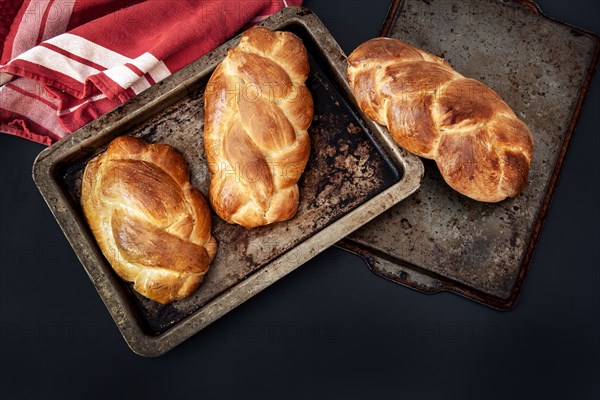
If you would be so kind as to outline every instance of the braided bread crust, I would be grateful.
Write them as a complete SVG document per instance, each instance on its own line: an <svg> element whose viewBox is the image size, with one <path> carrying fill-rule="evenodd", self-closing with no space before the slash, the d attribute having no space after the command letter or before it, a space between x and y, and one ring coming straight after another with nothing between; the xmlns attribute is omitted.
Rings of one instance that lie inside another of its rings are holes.
<svg viewBox="0 0 600 400"><path fill-rule="evenodd" d="M254 27L244 33L238 46L229 50L228 55L215 70L207 85L205 97L204 145L211 177L209 196L212 207L219 216L229 223L234 223L251 228L289 219L296 214L299 200L299 191L297 183L306 165L310 150L310 141L307 131L313 117L313 98L304 83L309 73L308 55L300 39L290 32L274 32L262 27Z"/></svg>
<svg viewBox="0 0 600 400"><path fill-rule="evenodd" d="M527 186L529 169L533 153L533 139L529 129L493 90L476 80L465 78L440 58L395 39L385 38L376 38L363 43L348 56L348 80L359 106L367 116L387 127L394 140L402 147L419 156L435 160L445 181L457 191L476 200L488 202L497 202L509 197L515 197Z"/></svg>
<svg viewBox="0 0 600 400"><path fill-rule="evenodd" d="M81 202L86 220L103 253L115 271L122 279L134 283L133 289L146 297L164 304L187 297L193 293L201 283L217 250L217 243L211 235L211 222L210 209L202 194L190 184L187 166L181 154L171 146L160 144L148 144L142 140L124 135L112 141L105 152L88 163L83 176Z"/></svg>

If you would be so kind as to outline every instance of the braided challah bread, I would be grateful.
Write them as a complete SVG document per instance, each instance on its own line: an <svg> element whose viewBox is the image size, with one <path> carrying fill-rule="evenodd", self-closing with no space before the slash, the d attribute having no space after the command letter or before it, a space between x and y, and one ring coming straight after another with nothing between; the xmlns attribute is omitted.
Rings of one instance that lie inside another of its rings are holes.
<svg viewBox="0 0 600 400"><path fill-rule="evenodd" d="M86 219L103 253L117 274L123 279L134 283L134 289L146 297L164 304L187 297L193 293L201 283L217 250L217 243L211 235L211 217L208 205L201 193L190 184L187 166L181 154L171 146L160 144L147 144L142 140L124 135L112 141L105 152L88 163L83 176L81 202Z"/></svg>
<svg viewBox="0 0 600 400"><path fill-rule="evenodd" d="M205 112L204 143L211 178L209 196L212 207L220 217L229 223L234 223L251 228L289 219L295 215L299 200L299 191L297 183L306 165L310 150L310 142L307 130L313 118L313 98L304 83L309 73L308 55L300 39L290 32L274 32L262 27L255 27L245 32L236 48L230 49L227 56L216 69L208 82L205 94Z"/></svg>
<svg viewBox="0 0 600 400"><path fill-rule="evenodd" d="M516 197L527 186L529 169L533 152L533 139L529 129L494 91L480 82L463 77L442 59L395 39L378 38L362 43L348 58L348 79L359 106L367 116L388 128L394 140L402 147L419 156L435 160L443 177L450 186L459 192L476 200L488 202L497 202L509 197Z"/></svg>

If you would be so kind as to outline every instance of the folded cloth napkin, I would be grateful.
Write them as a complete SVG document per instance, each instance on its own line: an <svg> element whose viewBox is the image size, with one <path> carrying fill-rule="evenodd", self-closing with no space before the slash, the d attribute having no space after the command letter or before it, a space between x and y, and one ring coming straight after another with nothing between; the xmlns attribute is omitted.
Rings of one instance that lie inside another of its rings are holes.
<svg viewBox="0 0 600 400"><path fill-rule="evenodd" d="M259 21L286 6L300 5L302 0L68 0L0 0L0 132L17 135L43 144L49 145L109 111L185 66L221 44L243 28Z"/></svg>

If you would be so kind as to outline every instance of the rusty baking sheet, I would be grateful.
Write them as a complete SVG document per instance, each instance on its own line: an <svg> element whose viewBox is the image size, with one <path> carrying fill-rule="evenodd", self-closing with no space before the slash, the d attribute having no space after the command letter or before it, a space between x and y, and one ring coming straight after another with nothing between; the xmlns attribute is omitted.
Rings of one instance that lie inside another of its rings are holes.
<svg viewBox="0 0 600 400"><path fill-rule="evenodd" d="M314 98L315 116L309 131L312 147L308 165L299 183L301 198L298 214L290 221L254 229L246 229L236 225L229 225L213 214L213 234L219 243L219 251L201 287L189 299L162 306L137 294L131 286L118 278L102 255L83 218L80 203L81 177L87 161L104 150L107 144L118 135L128 134L154 142L168 143L180 150L189 164L192 183L206 195L209 181L202 140L204 88L214 68L225 57L227 49L236 45L240 38L235 38L173 76L42 152L34 163L33 174L37 185L130 347L139 355L154 356L164 353L348 234L415 191L422 176L422 163L415 157L396 149L380 128L358 113L345 81L345 55L320 21L308 9L288 8L262 23L271 29L292 31L304 41L310 55L311 71L307 84Z"/></svg>
<svg viewBox="0 0 600 400"><path fill-rule="evenodd" d="M597 36L547 18L532 1L487 0L467 2L456 0L435 1L395 0L392 5L380 35L397 38L441 56L464 75L481 80L499 93L532 130L536 146L527 189L518 198L495 204L478 203L456 193L444 183L434 162L425 160L425 175L419 191L343 241L340 245L362 256L374 272L388 279L424 292L450 291L499 309L507 310L515 306L544 220L581 106L598 59L599 40Z"/></svg>

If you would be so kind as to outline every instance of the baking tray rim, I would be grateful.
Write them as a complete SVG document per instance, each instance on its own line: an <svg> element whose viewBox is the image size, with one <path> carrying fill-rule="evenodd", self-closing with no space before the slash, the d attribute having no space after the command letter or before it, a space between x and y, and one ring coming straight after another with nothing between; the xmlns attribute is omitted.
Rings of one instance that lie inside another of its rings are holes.
<svg viewBox="0 0 600 400"><path fill-rule="evenodd" d="M86 148L86 144L105 131L112 131L128 124L135 125L141 114L155 114L157 109L165 108L188 95L188 87L199 80L221 60L211 62L211 56L222 53L236 40L237 35L184 69L194 68L196 72L188 79L175 83L173 76L147 90L136 97L137 101L124 103L119 109L131 111L104 127L105 121L109 122L113 112L108 113L41 152L34 162L32 172L34 181L105 305L124 339L133 352L141 356L152 357L162 355L318 254L411 194L418 189L424 171L422 162L416 157L395 146L379 127L362 114L356 105L346 81L345 72L345 54L324 25L313 12L304 7L288 7L263 21L260 25L277 30L292 26L296 24L303 28L317 46L334 48L335 52L326 53L325 61L329 63L329 72L334 74L346 100L354 103L354 110L389 158L404 170L399 180L388 188L315 233L261 268L242 281L220 294L161 334L155 335L147 334L137 320L133 302L116 287L117 278L112 274L106 274L94 261L95 257L103 257L96 246L91 246L84 233L83 223L75 218L76 211L57 180L55 169L70 156ZM162 85L164 93L154 97Z"/></svg>

